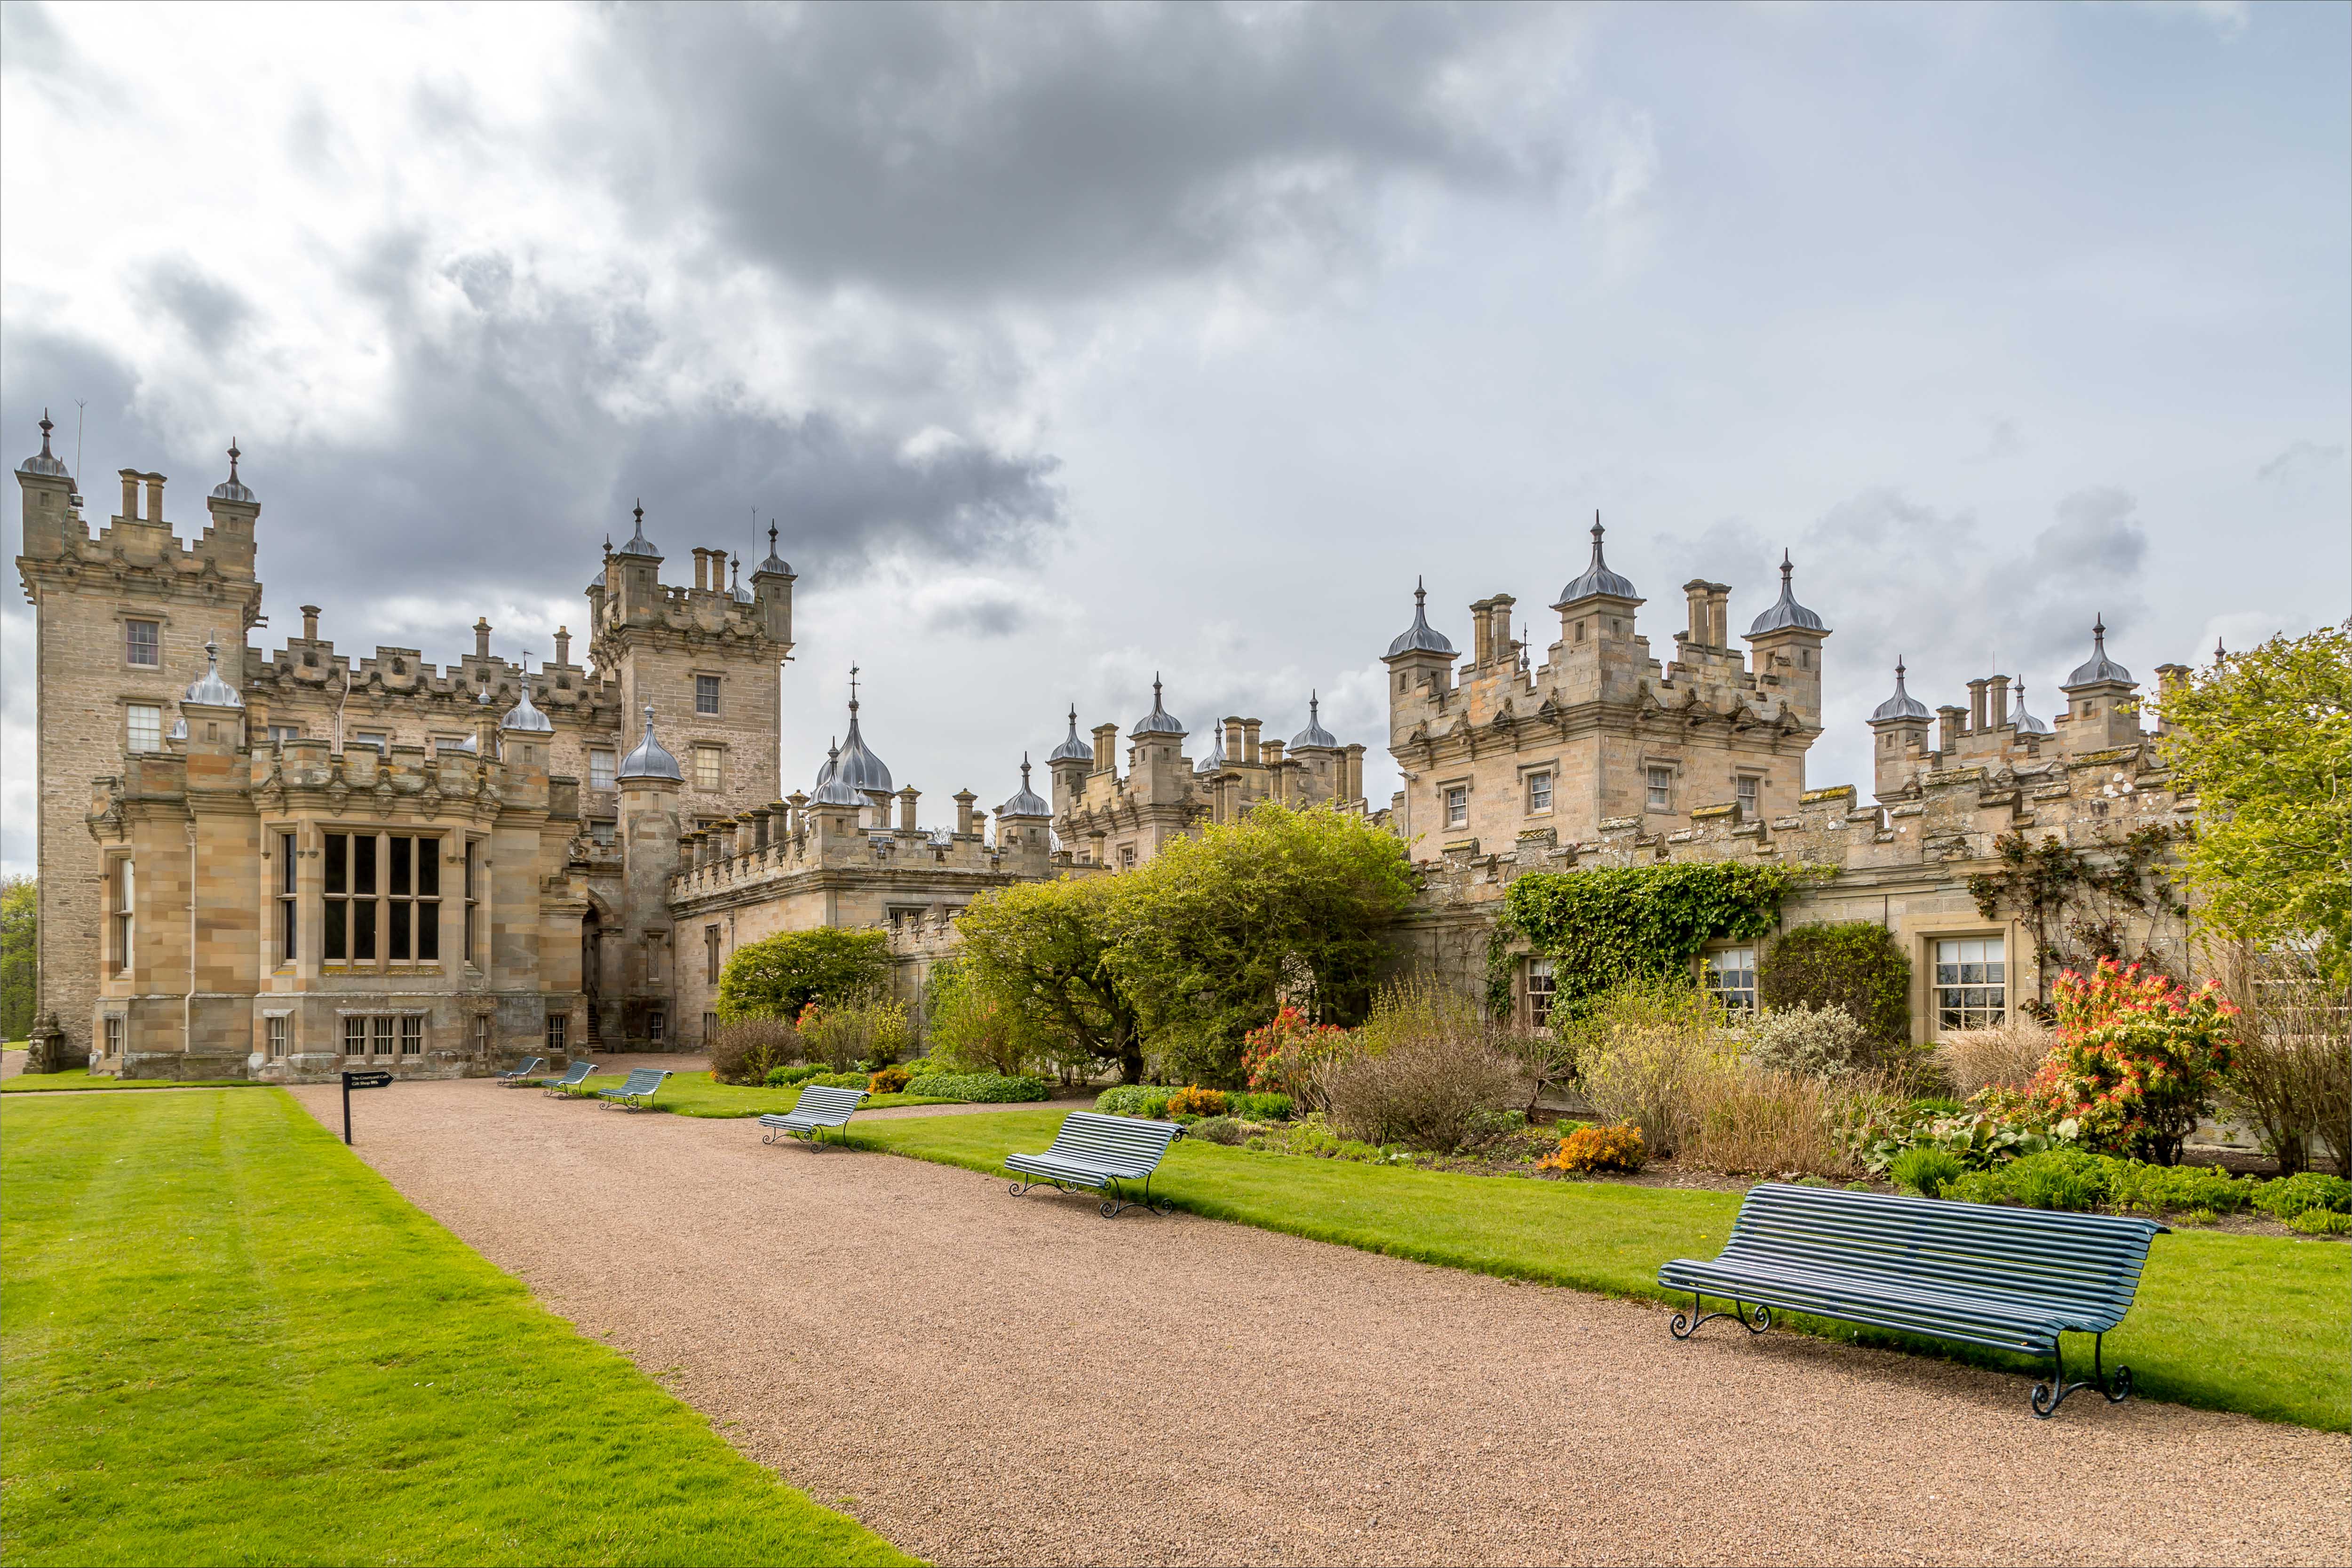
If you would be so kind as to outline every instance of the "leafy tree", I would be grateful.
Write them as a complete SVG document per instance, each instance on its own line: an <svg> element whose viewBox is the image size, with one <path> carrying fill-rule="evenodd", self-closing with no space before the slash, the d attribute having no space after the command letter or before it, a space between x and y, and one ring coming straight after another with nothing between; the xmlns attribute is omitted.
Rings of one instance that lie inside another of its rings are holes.
<svg viewBox="0 0 2352 1568"><path fill-rule="evenodd" d="M0 1039L24 1039L30 1030L37 1005L37 890L35 878L12 875L0 883Z"/></svg>
<svg viewBox="0 0 2352 1568"><path fill-rule="evenodd" d="M1131 1000L1163 1070L1193 1082L1239 1085L1241 1044L1245 1034L1273 1020L1284 1001L1298 1006L1315 1023L1351 1024L1366 1016L1376 981L1391 957L1381 934L1412 898L1416 884L1402 840L1359 818L1325 806L1297 810L1266 801L1236 822L1212 826L1200 837L1171 842L1143 868L1111 879L1109 969Z"/></svg>
<svg viewBox="0 0 2352 1568"><path fill-rule="evenodd" d="M722 969L717 1009L722 1021L758 1017L794 1020L811 1002L834 1003L885 987L891 973L887 940L882 932L824 927L786 933L739 947Z"/></svg>
<svg viewBox="0 0 2352 1568"><path fill-rule="evenodd" d="M2163 716L2170 727L2160 745L2180 788L2196 792L2200 805L2195 837L2183 850L2185 879L2202 898L2200 918L2211 931L2267 948L2316 941L2326 965L2339 981L2352 975L2352 620L2294 638L2280 636L2252 650L2225 656L2163 697Z"/></svg>
<svg viewBox="0 0 2352 1568"><path fill-rule="evenodd" d="M1759 1001L1769 1009L1791 1009L1802 1006L1843 1009L1879 1046L1898 1045L1909 1039L1909 961L1892 935L1876 922L1864 921L1798 926L1787 931L1762 954L1758 977Z"/></svg>
<svg viewBox="0 0 2352 1568"><path fill-rule="evenodd" d="M1099 1058L1118 1061L1125 1083L1140 1082L1144 1065L1136 1008L1110 967L1112 880L1097 877L1024 883L978 896L958 917L961 975L971 1003L1003 1010L1009 1016L986 1022L1045 1045L1049 1053L1081 1063Z"/></svg>

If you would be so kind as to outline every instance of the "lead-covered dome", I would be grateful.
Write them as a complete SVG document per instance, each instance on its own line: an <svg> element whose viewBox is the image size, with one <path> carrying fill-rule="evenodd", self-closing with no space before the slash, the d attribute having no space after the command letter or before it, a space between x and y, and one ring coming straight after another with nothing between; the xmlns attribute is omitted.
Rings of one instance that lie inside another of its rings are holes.
<svg viewBox="0 0 2352 1568"><path fill-rule="evenodd" d="M240 481L237 472L237 464L241 454L233 437L231 447L226 450L230 461L229 474L226 480L213 489L211 495L215 499L244 503L253 503L256 499L254 492Z"/></svg>
<svg viewBox="0 0 2352 1568"><path fill-rule="evenodd" d="M2085 686L2106 683L2135 684L2135 679L2126 668L2107 657L2104 648L2105 627L2101 617L2095 617L2093 654L2091 658L2074 670L2061 689L2068 690Z"/></svg>
<svg viewBox="0 0 2352 1568"><path fill-rule="evenodd" d="M848 703L849 720L846 738L836 754L828 759L827 771L820 773L820 782L829 777L836 779L855 792L892 794L894 787L891 771L870 749L862 736L859 717L860 704L855 693L855 673L853 669L853 693Z"/></svg>
<svg viewBox="0 0 2352 1568"><path fill-rule="evenodd" d="M654 726L655 708L650 702L644 709L645 728L641 742L624 757L616 772L617 780L641 778L682 782L682 773L677 760L656 738Z"/></svg>
<svg viewBox="0 0 2352 1568"><path fill-rule="evenodd" d="M1604 530L1597 513L1591 531L1592 540L1591 556L1586 571L1566 585L1552 607L1559 609L1588 598L1607 596L1637 601L1641 597L1631 581L1610 569L1606 563L1603 547Z"/></svg>
<svg viewBox="0 0 2352 1568"><path fill-rule="evenodd" d="M1319 724L1319 693L1310 693L1310 723L1292 739L1287 749L1294 752L1306 748L1339 749L1339 743L1336 737Z"/></svg>
<svg viewBox="0 0 2352 1568"><path fill-rule="evenodd" d="M53 424L46 408L38 425L41 434L41 450L19 464L17 471L24 474L70 479L68 468L50 451Z"/></svg>
<svg viewBox="0 0 2352 1568"><path fill-rule="evenodd" d="M525 655L519 671L520 694L518 702L503 715L499 726L502 731L531 732L551 732L554 727L551 719L535 706L531 698L529 656Z"/></svg>
<svg viewBox="0 0 2352 1568"><path fill-rule="evenodd" d="M1069 710L1067 736L1049 753L1049 764L1065 761L1083 761L1090 763L1093 760L1093 751L1088 742L1080 737L1077 730L1076 709L1074 703Z"/></svg>
<svg viewBox="0 0 2352 1568"><path fill-rule="evenodd" d="M1026 753L1021 765L1022 782L1019 789L995 810L1000 821L1008 817L1049 817L1053 815L1050 804L1034 793L1030 786L1031 764Z"/></svg>
<svg viewBox="0 0 2352 1568"><path fill-rule="evenodd" d="M205 645L208 665L205 675L185 688L182 703L224 708L243 708L244 702L236 689L220 677L218 667L218 644L210 638Z"/></svg>
<svg viewBox="0 0 2352 1568"><path fill-rule="evenodd" d="M1798 603L1793 596L1791 583L1793 568L1786 550L1780 568L1781 584L1780 599L1755 620L1748 635L1752 637L1791 627L1827 633L1830 629L1816 613Z"/></svg>
<svg viewBox="0 0 2352 1568"><path fill-rule="evenodd" d="M1426 585L1418 578L1414 594L1415 608L1413 623L1391 641L1386 657L1395 657L1411 652L1432 652L1454 658L1455 650L1448 639L1427 623L1425 613Z"/></svg>
<svg viewBox="0 0 2352 1568"><path fill-rule="evenodd" d="M815 786L809 798L810 805L839 807L862 807L867 804L864 796L840 776L842 752L839 745L829 745L827 763L820 768Z"/></svg>
<svg viewBox="0 0 2352 1568"><path fill-rule="evenodd" d="M645 537L643 527L644 510L640 500L634 508L635 531L630 540L617 549L614 553L659 559L661 555L659 549Z"/></svg>
<svg viewBox="0 0 2352 1568"><path fill-rule="evenodd" d="M1189 732L1188 727L1164 709L1161 699L1162 684L1156 673L1153 685L1154 703L1151 711L1137 722L1129 733L1134 736L1155 735L1184 736Z"/></svg>
<svg viewBox="0 0 2352 1568"><path fill-rule="evenodd" d="M1908 694L1906 686L1906 668L1899 656L1895 670L1895 689L1894 694L1876 707L1869 717L1872 722L1893 720L1927 720L1932 716L1926 706Z"/></svg>
<svg viewBox="0 0 2352 1568"><path fill-rule="evenodd" d="M2016 685L2017 706L2014 711L2013 724L2017 733L2047 736L2053 732L2048 723L2030 714L2025 706L2025 684L2021 677Z"/></svg>

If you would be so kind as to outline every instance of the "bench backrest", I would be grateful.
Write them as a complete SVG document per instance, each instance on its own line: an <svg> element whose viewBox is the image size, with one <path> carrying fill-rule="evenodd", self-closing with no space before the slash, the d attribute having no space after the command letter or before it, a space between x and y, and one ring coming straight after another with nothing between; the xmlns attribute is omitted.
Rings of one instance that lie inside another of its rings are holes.
<svg viewBox="0 0 2352 1568"><path fill-rule="evenodd" d="M810 1115L846 1114L855 1110L868 1091L847 1087L809 1086L803 1088L794 1108L794 1114Z"/></svg>
<svg viewBox="0 0 2352 1568"><path fill-rule="evenodd" d="M2089 1321L2120 1320L2131 1301L2153 1237L2169 1227L2150 1220L2054 1212L1764 1183L1748 1191L1723 1257L1788 1268L1823 1267L1990 1296L2064 1306Z"/></svg>
<svg viewBox="0 0 2352 1568"><path fill-rule="evenodd" d="M509 1077L526 1077L541 1069L544 1065L544 1058L535 1056L527 1059L503 1075Z"/></svg>
<svg viewBox="0 0 2352 1568"><path fill-rule="evenodd" d="M668 1075L668 1069L638 1068L631 1070L619 1093L630 1096L651 1095Z"/></svg>
<svg viewBox="0 0 2352 1568"><path fill-rule="evenodd" d="M1116 1168L1148 1170L1156 1165L1172 1141L1183 1131L1179 1124L1075 1110L1066 1118L1048 1152L1072 1156Z"/></svg>
<svg viewBox="0 0 2352 1568"><path fill-rule="evenodd" d="M575 1060L570 1065L562 1078L557 1081L564 1087L577 1086L593 1072L593 1063L587 1060Z"/></svg>

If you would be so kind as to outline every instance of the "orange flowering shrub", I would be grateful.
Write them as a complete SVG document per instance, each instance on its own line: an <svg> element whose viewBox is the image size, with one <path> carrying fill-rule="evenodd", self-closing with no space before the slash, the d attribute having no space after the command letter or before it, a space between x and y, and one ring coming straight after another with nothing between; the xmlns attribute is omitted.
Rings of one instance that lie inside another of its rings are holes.
<svg viewBox="0 0 2352 1568"><path fill-rule="evenodd" d="M907 1067L894 1064L873 1073L868 1079L868 1091L875 1094L893 1094L904 1091L912 1076Z"/></svg>
<svg viewBox="0 0 2352 1568"><path fill-rule="evenodd" d="M1176 1090L1169 1096L1165 1114L1171 1119L1183 1116L1202 1116L1222 1115L1228 1110L1229 1100L1224 1090L1192 1086Z"/></svg>
<svg viewBox="0 0 2352 1568"><path fill-rule="evenodd" d="M1315 1070L1348 1049L1353 1039L1351 1031L1333 1026L1310 1024L1297 1008L1284 1005L1272 1022L1244 1035L1243 1066L1250 1090L1287 1094L1297 1100L1315 1104Z"/></svg>
<svg viewBox="0 0 2352 1568"><path fill-rule="evenodd" d="M2210 981L2192 992L2162 974L2103 958L2090 976L2067 970L2055 984L2053 1000L2060 1042L2035 1077L2028 1093L2062 1127L2071 1121L2075 1137L2089 1149L2169 1164L2177 1162L2181 1142L2213 1100L2231 1061L2227 1021L2237 1014Z"/></svg>
<svg viewBox="0 0 2352 1568"><path fill-rule="evenodd" d="M1538 1164L1538 1169L1574 1172L1608 1171L1637 1173L1647 1162L1648 1152L1638 1127L1631 1122L1613 1126L1589 1126L1579 1128L1561 1140L1557 1150Z"/></svg>

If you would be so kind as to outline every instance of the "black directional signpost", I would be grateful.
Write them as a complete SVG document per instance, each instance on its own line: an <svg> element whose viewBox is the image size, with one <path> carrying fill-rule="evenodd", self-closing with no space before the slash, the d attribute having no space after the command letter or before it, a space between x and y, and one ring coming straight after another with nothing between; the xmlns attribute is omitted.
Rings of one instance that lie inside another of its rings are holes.
<svg viewBox="0 0 2352 1568"><path fill-rule="evenodd" d="M352 1144L350 1094L352 1090L386 1088L393 1082L393 1075L387 1071L346 1071L341 1074L344 1138L347 1145Z"/></svg>

